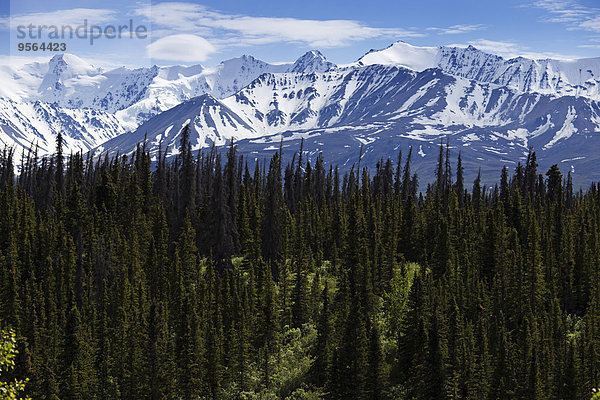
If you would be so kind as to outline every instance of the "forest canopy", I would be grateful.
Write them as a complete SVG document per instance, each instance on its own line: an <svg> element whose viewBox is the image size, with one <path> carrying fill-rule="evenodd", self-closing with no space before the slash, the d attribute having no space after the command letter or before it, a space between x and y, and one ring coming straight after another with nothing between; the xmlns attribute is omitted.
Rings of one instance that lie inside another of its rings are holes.
<svg viewBox="0 0 600 400"><path fill-rule="evenodd" d="M132 156L86 158L80 154L63 155L60 136L55 156L39 160L34 151L22 158L20 174L15 175L10 149L0 155L0 326L16 330L18 353L13 371L2 371L1 381L30 377L24 393L34 399L518 399L589 399L600 380L600 185L574 192L570 174L564 177L557 166L539 172L535 153L531 150L524 165L500 171L498 185L464 182L460 154L453 163L448 145L441 144L435 181L419 189L418 177L411 172L412 149L392 160L381 160L373 170L357 164L343 175L320 156L312 164L301 149L288 161L276 151L270 160L249 160L237 154L234 143L223 154L215 148L194 154L184 129L179 154L169 162L163 153L153 160L142 143Z"/></svg>

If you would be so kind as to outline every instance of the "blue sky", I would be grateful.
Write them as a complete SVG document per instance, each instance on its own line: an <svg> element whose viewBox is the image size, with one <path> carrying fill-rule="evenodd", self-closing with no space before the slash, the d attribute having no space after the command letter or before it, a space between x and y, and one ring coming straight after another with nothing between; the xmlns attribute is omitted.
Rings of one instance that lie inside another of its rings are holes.
<svg viewBox="0 0 600 400"><path fill-rule="evenodd" d="M17 26L44 26L79 26L86 20L104 33L109 26L129 25L149 32L141 37L114 39L99 36L91 46L89 37L69 40L50 40L46 35L43 41L65 42L68 52L101 64L110 65L195 64L214 65L222 60L249 53L268 62L292 61L309 49L318 49L331 61L341 64L352 62L370 49L382 48L399 39L418 46L459 45L471 44L480 49L507 57L520 55L536 58L575 58L600 56L600 5L597 0L514 0L494 1L440 0L394 1L385 0L355 1L305 0L301 2L262 0L165 2L150 0L127 1L107 0L55 0L51 2L39 0L0 0L0 55L5 56L48 58L53 54L47 51L18 52L18 43L43 42L35 38L18 36Z"/></svg>

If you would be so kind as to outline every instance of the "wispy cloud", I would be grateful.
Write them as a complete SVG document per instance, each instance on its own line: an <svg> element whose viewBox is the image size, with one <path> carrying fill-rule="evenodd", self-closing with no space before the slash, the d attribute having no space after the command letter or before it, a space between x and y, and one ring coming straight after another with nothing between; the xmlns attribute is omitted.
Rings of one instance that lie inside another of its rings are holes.
<svg viewBox="0 0 600 400"><path fill-rule="evenodd" d="M518 57L523 57L531 59L547 59L570 60L576 59L576 56L550 52L537 52L533 51L527 47L513 41L499 41L484 39L478 39L467 42L468 44L473 46L482 51L501 56L508 59ZM465 46L459 44L453 46Z"/></svg>
<svg viewBox="0 0 600 400"><path fill-rule="evenodd" d="M541 18L543 22L563 24L568 31L586 31L600 33L600 8L587 6L580 3L576 0L538 0L531 3L535 7L543 10L547 13ZM595 49L600 47L595 44L592 38L589 43L577 45L578 48L582 48Z"/></svg>
<svg viewBox="0 0 600 400"><path fill-rule="evenodd" d="M165 2L137 9L135 14L144 16L151 20L157 29L152 30L155 37L175 32L196 34L204 37L217 45L251 45L275 43L299 43L322 48L346 46L358 41L377 38L403 38L423 36L423 34L409 29L371 27L358 21L350 20L315 20L291 18L265 17L258 17L236 14L228 14L196 4L177 2Z"/></svg>
<svg viewBox="0 0 600 400"><path fill-rule="evenodd" d="M600 44L585 44L581 45L579 45L576 47L587 49L600 49Z"/></svg>
<svg viewBox="0 0 600 400"><path fill-rule="evenodd" d="M485 29L485 26L480 24L476 24L474 25L454 25L444 28L437 27L433 27L427 28L428 31L432 31L436 32L441 35L445 35L462 34Z"/></svg>
<svg viewBox="0 0 600 400"><path fill-rule="evenodd" d="M575 0L538 0L533 3L533 6L546 11L547 15L542 20L546 22L559 23L565 24L569 30L584 30L600 32L600 8L590 7L582 5Z"/></svg>
<svg viewBox="0 0 600 400"><path fill-rule="evenodd" d="M518 53L520 48L519 44L514 42L502 41L496 41L485 39L476 39L478 40L469 41L468 44L472 45L480 50L487 52L504 56L508 55L512 56Z"/></svg>
<svg viewBox="0 0 600 400"><path fill-rule="evenodd" d="M73 8L75 9L66 9L47 12L20 14L8 16L0 17L0 29L10 29L20 25L27 26L31 24L35 26L50 25L60 26L65 25L77 26L83 24L86 19L89 24L103 24L115 20L118 15L117 11L108 9Z"/></svg>
<svg viewBox="0 0 600 400"><path fill-rule="evenodd" d="M588 30L595 32L599 32L600 34L600 15L599 15L594 18L590 19L589 19L581 23L580 26L585 29Z"/></svg>

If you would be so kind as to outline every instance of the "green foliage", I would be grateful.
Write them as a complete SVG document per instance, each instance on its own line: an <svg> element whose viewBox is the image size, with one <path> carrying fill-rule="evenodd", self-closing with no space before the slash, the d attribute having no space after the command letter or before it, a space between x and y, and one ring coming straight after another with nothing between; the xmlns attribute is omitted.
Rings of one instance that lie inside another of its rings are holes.
<svg viewBox="0 0 600 400"><path fill-rule="evenodd" d="M384 326L386 335L391 338L396 338L399 332L403 331L408 317L409 301L409 296L410 290L415 273L420 269L419 265L415 263L409 263L402 269L395 269L394 275L389 284L389 288L384 294Z"/></svg>
<svg viewBox="0 0 600 400"><path fill-rule="evenodd" d="M298 393L295 397L291 395L301 389L306 382L308 373L313 360L311 353L312 348L316 339L316 329L310 324L306 324L301 328L284 328L281 348L278 353L272 356L276 362L277 367L273 371L272 379L274 383L272 391L282 398L302 398Z"/></svg>
<svg viewBox="0 0 600 400"><path fill-rule="evenodd" d="M15 379L11 381L5 380L5 377L15 368L15 359L18 353L16 336L14 331L1 329L0 332L0 398L2 399L11 400L24 399L18 395L25 390L25 385L29 379L27 378L23 380Z"/></svg>

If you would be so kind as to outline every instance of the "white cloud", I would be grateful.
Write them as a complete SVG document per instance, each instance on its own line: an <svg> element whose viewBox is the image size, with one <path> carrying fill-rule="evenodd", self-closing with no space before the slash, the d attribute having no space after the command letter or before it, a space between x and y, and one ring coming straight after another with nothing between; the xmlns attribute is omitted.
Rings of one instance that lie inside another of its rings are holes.
<svg viewBox="0 0 600 400"><path fill-rule="evenodd" d="M548 15L541 19L545 22L559 23L564 25L568 31L574 31L580 30L592 32L600 33L600 8L590 7L582 5L576 0L539 0L532 3L535 7L540 8L546 11ZM593 37L588 40L592 43L578 45L577 48L595 49L600 48L600 46L596 45L597 40Z"/></svg>
<svg viewBox="0 0 600 400"><path fill-rule="evenodd" d="M7 29L14 28L20 25L27 26L31 24L35 26L50 25L60 26L67 25L77 26L82 25L86 19L89 25L96 24L102 24L110 21L114 21L118 14L115 10L102 9L76 8L74 9L67 9L41 13L36 13L18 14L0 18L0 29Z"/></svg>
<svg viewBox="0 0 600 400"><path fill-rule="evenodd" d="M600 32L600 15L599 15L595 17L596 18L586 20L580 24L581 27L587 30L595 32Z"/></svg>
<svg viewBox="0 0 600 400"><path fill-rule="evenodd" d="M587 30L596 32L600 32L600 9L582 5L575 0L540 0L533 3L534 7L541 8L547 12L548 16L544 17L542 21L549 22L566 24L568 30Z"/></svg>
<svg viewBox="0 0 600 400"><path fill-rule="evenodd" d="M485 26L480 24L473 25L453 25L449 27L445 28L433 27L427 28L427 30L432 31L438 32L438 34L448 35L453 34L462 34L485 29Z"/></svg>
<svg viewBox="0 0 600 400"><path fill-rule="evenodd" d="M523 50L514 56L519 56L530 59L535 60L543 60L548 59L566 61L573 61L581 58L581 56L565 54L552 52L538 52Z"/></svg>
<svg viewBox="0 0 600 400"><path fill-rule="evenodd" d="M234 14L228 14L209 9L203 6L189 3L167 2L137 9L135 14L145 16L160 28L152 32L156 36L172 31L198 34L213 39L214 43L224 44L249 45L287 42L300 43L323 48L345 46L357 41L376 38L397 38L423 36L423 34L411 30L392 28L374 28L354 20L314 20L291 18L265 17L257 17Z"/></svg>
<svg viewBox="0 0 600 400"><path fill-rule="evenodd" d="M163 27L167 27L171 30L180 31L195 31L198 27L197 21L202 17L208 16L208 10L203 6L197 4L187 3L172 2L170 3L160 3L153 5L148 5L138 8L134 12L135 15L143 16L152 21L153 23Z"/></svg>
<svg viewBox="0 0 600 400"><path fill-rule="evenodd" d="M572 60L578 58L577 56L560 54L551 52L535 52L526 47L511 41L497 41L485 39L479 39L467 42L478 49L488 53L499 55L507 59L518 57L522 57L536 60L543 59ZM452 45L461 47L465 45Z"/></svg>
<svg viewBox="0 0 600 400"><path fill-rule="evenodd" d="M518 53L519 49L519 44L512 42L500 41L496 41L484 39L479 39L472 41L467 42L480 50L488 52L505 56L509 54L513 54Z"/></svg>
<svg viewBox="0 0 600 400"><path fill-rule="evenodd" d="M206 60L212 54L216 52L216 48L207 40L199 36L190 34L177 34L164 37L157 40L147 46L147 50L150 57L163 60L189 62L201 62Z"/></svg>
<svg viewBox="0 0 600 400"><path fill-rule="evenodd" d="M551 15L544 18L544 21L548 22L565 23L577 23L593 14L592 10L580 5L575 0L539 0L534 3L534 6L545 10Z"/></svg>
<svg viewBox="0 0 600 400"><path fill-rule="evenodd" d="M309 20L301 20L290 18L267 18L245 17L233 17L214 21L211 26L238 32L243 40L248 40L260 43L287 42L304 42L312 46L325 47L335 47L347 45L351 42L380 37L398 37L412 35L408 32L392 29L371 28L355 21L341 20L329 20L325 21Z"/></svg>

